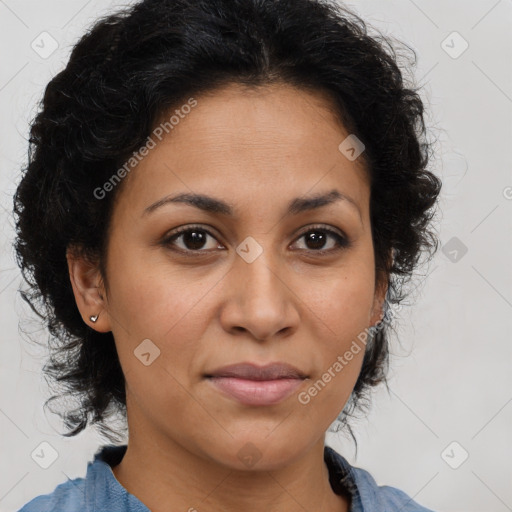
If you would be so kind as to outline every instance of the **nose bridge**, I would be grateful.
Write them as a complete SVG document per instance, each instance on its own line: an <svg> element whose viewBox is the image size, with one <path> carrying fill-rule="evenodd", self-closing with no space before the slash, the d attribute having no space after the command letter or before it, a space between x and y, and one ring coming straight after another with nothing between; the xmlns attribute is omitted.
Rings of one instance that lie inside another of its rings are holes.
<svg viewBox="0 0 512 512"><path fill-rule="evenodd" d="M269 235L258 240L248 237L236 249L237 253L231 275L231 300L224 312L223 318L226 323L225 327L231 329L235 327L244 329L251 332L254 337L260 340L266 339L284 328L289 327L297 321L298 316L291 304L291 293L286 283L286 277L282 275L284 268L278 254L272 249L271 236Z"/></svg>
<svg viewBox="0 0 512 512"><path fill-rule="evenodd" d="M279 274L282 268L278 261L278 255L274 254L271 241L271 235L264 237L259 237L259 241L252 237L247 237L237 248L237 259L235 263L237 275L242 275L243 288L248 295L248 299L267 301L279 299L282 294L282 283Z"/></svg>

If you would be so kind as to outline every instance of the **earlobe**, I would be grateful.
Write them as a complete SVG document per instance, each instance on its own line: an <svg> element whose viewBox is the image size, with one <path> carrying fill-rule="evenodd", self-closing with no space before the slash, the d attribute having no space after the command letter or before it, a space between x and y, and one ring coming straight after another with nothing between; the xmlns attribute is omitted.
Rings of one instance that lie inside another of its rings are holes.
<svg viewBox="0 0 512 512"><path fill-rule="evenodd" d="M90 260L78 250L74 248L68 248L66 255L70 279L76 303L78 308L85 323L100 332L107 332L111 331L109 316L107 312L106 295L104 289L100 271L98 265Z"/></svg>

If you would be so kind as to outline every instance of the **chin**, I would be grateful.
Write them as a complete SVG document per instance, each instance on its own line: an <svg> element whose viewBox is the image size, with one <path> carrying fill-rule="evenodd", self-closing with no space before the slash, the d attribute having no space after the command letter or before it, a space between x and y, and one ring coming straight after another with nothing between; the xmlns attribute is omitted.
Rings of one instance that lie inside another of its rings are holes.
<svg viewBox="0 0 512 512"><path fill-rule="evenodd" d="M287 466L302 455L308 448L308 442L301 443L297 440L288 438L287 440L278 435L271 434L271 436L266 435L260 436L252 436L247 435L233 439L229 446L225 445L218 447L213 455L210 445L209 455L218 462L232 470L247 471L273 471ZM273 435L275 436L272 440L269 438Z"/></svg>

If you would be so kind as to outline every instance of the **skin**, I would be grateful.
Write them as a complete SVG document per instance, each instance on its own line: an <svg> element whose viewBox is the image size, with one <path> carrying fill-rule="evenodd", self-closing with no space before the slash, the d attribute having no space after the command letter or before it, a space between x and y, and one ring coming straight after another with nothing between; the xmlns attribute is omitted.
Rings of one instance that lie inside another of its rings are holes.
<svg viewBox="0 0 512 512"><path fill-rule="evenodd" d="M282 84L251 90L233 84L197 98L198 104L126 177L113 213L108 249L106 288L97 265L68 250L68 265L76 301L85 322L100 332L112 331L126 380L129 439L126 456L112 471L121 484L154 512L182 510L274 512L311 511L349 511L349 496L335 494L329 483L327 467L323 460L325 433L346 404L361 369L365 347L305 406L296 395L308 388L351 347L358 334L381 319L386 287L377 284L369 212L370 186L360 158L351 162L337 148L349 134L333 114L328 97ZM263 364L273 361L287 361L305 372L312 379L304 381L297 392L279 404L268 406L245 406L216 390L202 375L224 365L247 361ZM234 216L210 213L183 203L170 203L144 215L145 208L168 195L193 192L209 195L232 204ZM311 211L283 216L290 200L335 190L353 199L356 206L344 199ZM162 240L179 227L197 225L211 233L195 246L183 235L165 245ZM253 263L247 263L235 250L250 235L264 251ZM146 338L160 349L160 355L147 367L133 353ZM261 458L251 468L237 456L248 442ZM331 229L349 238L351 246L337 250L337 240L321 229ZM324 244L315 245L305 234L312 232L328 235ZM88 317L99 313L94 325Z"/></svg>

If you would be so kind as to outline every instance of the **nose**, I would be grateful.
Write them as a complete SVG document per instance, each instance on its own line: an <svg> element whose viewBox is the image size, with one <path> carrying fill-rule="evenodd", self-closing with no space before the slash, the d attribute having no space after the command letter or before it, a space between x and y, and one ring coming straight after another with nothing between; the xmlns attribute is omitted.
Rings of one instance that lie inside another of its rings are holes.
<svg viewBox="0 0 512 512"><path fill-rule="evenodd" d="M240 256L236 255L233 267L226 277L227 299L223 304L220 318L223 328L231 334L249 333L255 340L262 341L278 336L287 336L296 331L300 320L298 305L300 301L293 289L290 271L285 269L285 264L276 263L276 260L271 258L270 251L263 251L257 259L249 263Z"/></svg>

